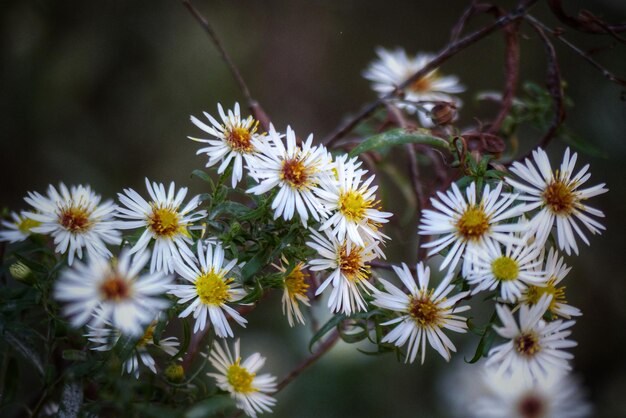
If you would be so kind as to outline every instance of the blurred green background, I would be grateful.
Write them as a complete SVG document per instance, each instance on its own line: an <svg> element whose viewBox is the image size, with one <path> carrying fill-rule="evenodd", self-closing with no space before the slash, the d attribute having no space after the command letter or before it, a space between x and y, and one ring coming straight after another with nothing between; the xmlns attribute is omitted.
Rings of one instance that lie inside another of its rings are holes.
<svg viewBox="0 0 626 418"><path fill-rule="evenodd" d="M189 186L194 193L202 191L202 182L189 176L191 170L204 167L205 158L194 154L198 146L185 136L200 134L188 119L205 111L215 114L218 101L227 107L243 99L207 36L178 1L19 1L5 1L0 11L0 52L2 59L0 86L0 148L4 162L0 167L0 206L21 209L26 190L44 190L48 183L87 183L108 198L124 187L143 189L143 177ZM290 124L302 137L312 131L318 139L332 131L344 116L375 97L360 73L374 57L375 46L404 46L408 52L435 51L446 43L452 26L468 2L464 1L276 0L196 2L217 30L258 100L280 130ZM593 205L606 212L606 234L592 238L592 247L584 247L580 257L567 259L575 267L566 281L570 302L585 312L574 329L576 373L583 378L599 417L626 417L626 280L623 257L625 225L626 102L619 98L623 91L570 51L557 44L562 71L575 106L568 110L567 125L596 146L608 157L579 156L579 164L592 163L592 183L606 182L611 192L595 199ZM451 398L461 397L465 386L449 372L455 369L430 350L425 365L404 365L391 356L371 357L360 354L354 346L341 345L278 395L275 417L442 417L453 416ZM280 298L276 294L250 315L249 329L241 333L244 352L259 351L268 356L267 370L282 377L307 354L308 327L291 330L280 313ZM496 108L474 100L477 92L503 88L503 36L495 34L448 61L442 71L458 75L467 87L459 126L469 126L477 118L489 118ZM607 47L595 57L621 76L626 75L626 48L607 37L567 33L584 48ZM521 41L522 60L521 79L544 83L545 63L542 47L530 29ZM413 226L400 225L397 216L388 229L395 241L390 246L389 260L415 263L416 234ZM571 13L584 6L611 21L626 21L626 2L619 0L566 2ZM532 12L549 24L557 25L542 2ZM456 338L463 352L472 354L476 338ZM525 150L538 140L540 133L528 131L521 141ZM549 152L558 160L565 145L554 142ZM394 211L394 194L387 193L385 206ZM480 16L469 26L474 28L490 20ZM497 3L508 8L514 3L503 1Z"/></svg>

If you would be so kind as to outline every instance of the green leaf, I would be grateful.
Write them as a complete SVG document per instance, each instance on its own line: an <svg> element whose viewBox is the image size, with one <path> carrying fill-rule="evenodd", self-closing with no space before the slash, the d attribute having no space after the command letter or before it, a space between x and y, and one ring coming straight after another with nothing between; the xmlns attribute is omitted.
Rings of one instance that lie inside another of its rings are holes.
<svg viewBox="0 0 626 418"><path fill-rule="evenodd" d="M10 347L26 359L34 366L42 377L44 374L43 362L41 356L32 340L29 336L23 334L21 335L9 329L5 328L3 334L4 339L8 345Z"/></svg>
<svg viewBox="0 0 626 418"><path fill-rule="evenodd" d="M202 170L197 169L192 171L191 175L197 177L200 179L210 184L212 189L214 188L214 183L211 177L207 173Z"/></svg>
<svg viewBox="0 0 626 418"><path fill-rule="evenodd" d="M210 216L211 220L216 218L223 213L230 215L235 218L239 218L247 214L253 210L241 203L230 201L225 201L225 202L218 204L213 210Z"/></svg>
<svg viewBox="0 0 626 418"><path fill-rule="evenodd" d="M235 401L228 395L216 395L203 400L195 404L185 412L184 418L206 418L225 411L225 410L235 408Z"/></svg>
<svg viewBox="0 0 626 418"><path fill-rule="evenodd" d="M66 360L73 361L77 361L81 362L86 360L86 354L84 351L72 349L67 349L62 351L62 358Z"/></svg>
<svg viewBox="0 0 626 418"><path fill-rule="evenodd" d="M410 143L415 143L428 145L444 149L449 149L449 143L443 139L426 134L416 130L408 130L401 128L387 131L377 135L368 138L362 142L349 153L350 157L358 155L364 152L388 146L392 146Z"/></svg>
<svg viewBox="0 0 626 418"><path fill-rule="evenodd" d="M368 336L368 330L363 328L361 331L354 333L347 333L340 331L340 338L345 342L351 344L359 342L367 338Z"/></svg>
<svg viewBox="0 0 626 418"><path fill-rule="evenodd" d="M334 328L338 326L343 320L347 318L347 316L343 314L336 314L320 328L316 334L312 337L309 343L309 351L312 352L312 348L315 343L321 338Z"/></svg>

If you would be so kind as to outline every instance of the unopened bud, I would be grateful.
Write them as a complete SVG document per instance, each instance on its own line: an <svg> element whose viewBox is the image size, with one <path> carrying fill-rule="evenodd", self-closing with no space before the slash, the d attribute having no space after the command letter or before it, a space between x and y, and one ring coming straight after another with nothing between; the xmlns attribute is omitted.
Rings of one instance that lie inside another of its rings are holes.
<svg viewBox="0 0 626 418"><path fill-rule="evenodd" d="M179 383L183 381L185 377L185 374L183 366L178 364L172 363L167 366L164 372L166 379L171 382L175 383Z"/></svg>
<svg viewBox="0 0 626 418"><path fill-rule="evenodd" d="M440 102L432 108L430 112L430 116L434 124L441 126L450 124L456 117L457 113L456 110L456 106L452 103L444 102Z"/></svg>
<svg viewBox="0 0 626 418"><path fill-rule="evenodd" d="M16 280L24 282L32 282L33 276L32 270L22 262L18 261L9 267L9 272Z"/></svg>

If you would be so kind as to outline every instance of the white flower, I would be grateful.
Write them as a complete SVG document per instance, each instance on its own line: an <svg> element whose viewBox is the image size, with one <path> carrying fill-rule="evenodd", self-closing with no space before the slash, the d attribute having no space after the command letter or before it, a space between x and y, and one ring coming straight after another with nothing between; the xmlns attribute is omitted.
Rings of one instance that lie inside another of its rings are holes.
<svg viewBox="0 0 626 418"><path fill-rule="evenodd" d="M233 110L229 110L227 115L218 102L218 111L223 122L221 123L206 112L202 112L210 121L212 126L206 124L192 115L190 120L199 128L217 139L201 139L192 137L188 138L209 145L198 150L197 154L205 154L209 157L206 167L210 167L221 162L217 172L221 175L234 159L234 166L232 174L232 187L236 188L237 183L243 179L243 162L251 166L252 157L256 151L253 139L260 137L257 133L258 122L251 116L243 120L241 116L239 103L235 103Z"/></svg>
<svg viewBox="0 0 626 418"><path fill-rule="evenodd" d="M347 242L341 242L327 233L325 237L312 229L312 241L307 242L308 246L316 250L320 258L309 260L310 270L314 271L333 270L316 291L316 295L321 294L330 283L333 288L328 302L328 306L332 312L340 312L346 315L350 315L355 312L368 310L361 291L369 294L376 289L368 280L370 275L370 268L368 262L377 257L372 246L367 247L349 246Z"/></svg>
<svg viewBox="0 0 626 418"><path fill-rule="evenodd" d="M569 255L573 252L578 255L578 247L576 241L576 235L589 246L589 241L580 227L579 222L583 225L593 234L599 233L606 228L588 215L604 217L603 212L582 203L588 199L608 191L604 183L583 189L580 187L590 178L589 165L585 165L578 173L574 175L574 168L577 158L576 152L570 158L570 149L566 150L559 170L553 172L546 152L540 148L532 152L534 163L527 159L524 164L515 161L510 170L524 181L509 178L505 180L521 193L518 199L528 201L527 210L540 209L531 222L532 232L537 234L537 241L543 244L549 235L553 225L556 224L558 247Z"/></svg>
<svg viewBox="0 0 626 418"><path fill-rule="evenodd" d="M571 269L564 262L563 258L559 256L558 252L551 248L547 257L545 267L544 276L546 280L545 286L529 286L523 294L521 298L520 302L532 305L536 304L543 294L547 294L551 295L552 299L548 309L551 313L568 319L572 316L581 316L582 312L577 308L567 304L565 296L565 286L557 287Z"/></svg>
<svg viewBox="0 0 626 418"><path fill-rule="evenodd" d="M520 373L523 379L529 382L538 378L544 378L552 373L565 372L571 369L568 362L574 356L561 349L577 346L575 341L564 339L572 333L568 329L574 325L575 321L564 322L560 320L549 322L544 321L542 317L548 308L552 299L550 295L543 295L535 306L522 305L519 311L519 326L508 307L501 305L496 305L496 309L503 327L493 327L499 335L510 340L505 343L491 349L488 355L487 366L496 366L498 374L509 374Z"/></svg>
<svg viewBox="0 0 626 418"><path fill-rule="evenodd" d="M225 313L229 315L240 325L245 327L247 320L228 304L241 299L246 295L245 291L233 277L227 277L231 270L236 264L238 260L225 261L223 249L220 242L215 247L210 243L206 242L206 253L201 241L198 241L198 258L194 257L189 263L178 261L175 266L176 271L187 281L192 284L171 285L169 292L179 298L178 304L183 304L192 301L187 308L180 313L179 317L186 317L193 312L193 317L195 318L194 333L204 330L208 319L214 327L216 335L223 338L232 337L233 333Z"/></svg>
<svg viewBox="0 0 626 418"><path fill-rule="evenodd" d="M325 207L331 211L331 216L320 226L320 232L328 229L340 241L346 239L359 246L365 246L367 241L371 243L382 240L387 237L379 231L381 224L388 222L387 218L391 217L392 213L380 211L380 202L376 200L375 192L379 186L370 186L376 176L374 174L362 183L362 176L368 172L359 168L360 164L356 162L356 157L349 160L347 154L336 158L336 178L330 178L323 184L323 188L319 193L324 203Z"/></svg>
<svg viewBox="0 0 626 418"><path fill-rule="evenodd" d="M146 228L132 249L131 253L142 253L147 249L151 241L155 241L151 259L150 272L161 271L168 273L173 272L174 261L186 258L193 258L193 253L189 247L193 242L188 231L192 223L206 216L206 211L202 210L193 213L200 203L200 196L195 196L180 210L187 193L187 188L181 188L176 194L174 181L171 183L167 193L163 184L151 183L146 177L145 184L151 199L149 203L133 189L124 189L124 194L118 193L119 200L126 207L119 207L117 217L130 220L120 222L120 229Z"/></svg>
<svg viewBox="0 0 626 418"><path fill-rule="evenodd" d="M90 257L111 257L111 253L105 244L119 245L121 241L121 233L116 229L120 226L113 218L116 207L110 199L100 204L101 197L93 192L89 186L77 185L69 189L61 182L58 191L51 184L48 189L48 196L45 197L37 192L29 192L25 200L34 208L36 212L24 212L26 216L41 225L30 227L31 232L51 235L56 245L55 251L63 254L68 253L68 265L72 264L75 256L82 259L84 247Z"/></svg>
<svg viewBox="0 0 626 418"><path fill-rule="evenodd" d="M456 352L456 348L450 339L443 333L442 328L461 333L465 333L467 329L466 318L455 314L469 310L469 306L456 306L458 302L470 293L463 292L447 298L455 286L450 283L453 278L453 274L448 274L436 288L429 288L430 268L425 266L420 262L417 266L417 284L406 264L402 262L402 268L393 266L394 270L404 285L408 290L408 294L386 280L379 279L384 286L385 292L375 291L373 305L398 312L402 315L380 325L398 325L382 339L383 343L388 342L400 347L408 342L406 361L413 362L421 350L421 364L425 361L426 341L448 362L451 357L450 351Z"/></svg>
<svg viewBox="0 0 626 418"><path fill-rule="evenodd" d="M372 87L381 97L396 90L399 86L420 70L435 57L431 54L421 53L409 58L403 48L397 48L392 51L380 47L376 49L379 59L371 63L367 70L362 73L364 77L373 82ZM452 102L458 108L462 104L459 98L451 95L463 92L465 88L459 83L459 79L455 76L442 76L438 69L434 69L402 90L404 100L398 100L396 105L412 113L417 112L420 105L429 111L433 108L433 102ZM422 112L418 112L422 125L429 127L433 125L431 120ZM429 103L414 104L410 102L431 102Z"/></svg>
<svg viewBox="0 0 626 418"><path fill-rule="evenodd" d="M499 287L501 297L504 301L516 302L529 285L545 286L545 274L541 269L543 262L540 249L532 245L507 243L503 252L501 244L491 241L487 241L484 246L477 251L473 260L473 266L467 277L468 283L476 286L471 293L475 294L483 290L493 290Z"/></svg>
<svg viewBox="0 0 626 418"><path fill-rule="evenodd" d="M502 243L517 243L521 240L509 233L519 231L524 225L517 223L501 223L519 217L525 209L522 205L511 207L516 197L512 195L501 195L503 183L499 183L493 191L486 184L480 200L476 195L476 186L473 181L466 189L466 199L461 193L457 185L453 182L451 189L445 193L437 192L439 200L431 198L431 203L435 210L423 210L418 234L423 235L440 235L440 238L421 245L426 248L430 248L429 257L451 246L439 269L444 270L448 265L451 271L455 268L461 257L465 255L462 272L465 277L469 271L475 254L479 247L483 247L487 241L494 241Z"/></svg>
<svg viewBox="0 0 626 418"><path fill-rule="evenodd" d="M275 405L276 400L267 394L276 391L276 378L269 374L256 375L263 366L266 360L258 353L254 353L245 360L241 359L239 339L234 343L234 357L225 342L223 349L219 344L215 344L209 356L209 360L219 373L208 373L207 375L216 379L217 385L221 390L228 391L236 402L237 407L252 417L256 417L258 413L271 412L271 407Z"/></svg>
<svg viewBox="0 0 626 418"><path fill-rule="evenodd" d="M132 258L129 251L123 251L118 258L108 261L98 257L89 258L89 264L78 263L73 267L63 271L54 288L54 296L57 300L68 303L63 308L64 314L70 317L71 324L77 328L87 323L96 327L107 321L124 334L141 335L146 325L153 320L158 313L169 305L168 301L161 298L172 278L161 273L140 275L150 256L146 254Z"/></svg>
<svg viewBox="0 0 626 418"><path fill-rule="evenodd" d="M285 265L278 266L274 265L280 272L284 274L283 283L282 308L283 314L287 315L288 322L290 326L294 326L294 321L303 324L305 323L303 315L300 308L300 303L310 307L309 299L307 295L307 291L310 286L306 281L309 275L303 272L304 268L306 267L304 263L300 262L295 265L291 271L287 274L287 267L289 263L284 257L282 261Z"/></svg>
<svg viewBox="0 0 626 418"><path fill-rule="evenodd" d="M257 186L250 188L247 192L259 195L267 192L275 187L280 188L270 207L275 210L274 219L282 216L286 220L292 219L294 214L298 213L305 228L310 214L317 222L326 215L324 209L316 195L320 182L332 175L332 158L324 146L312 146L313 134L309 135L301 146L297 146L295 132L288 126L286 136L287 144L286 148L280 136L271 124L267 141L255 141L259 152L250 167L251 176L260 182Z"/></svg>
<svg viewBox="0 0 626 418"><path fill-rule="evenodd" d="M122 371L133 375L137 380L139 377L141 364L145 365L152 373L157 374L156 363L149 350L153 348L157 348L163 351L170 356L177 354L179 343L177 337L170 337L159 339L158 345L154 340L154 331L156 323L153 323L146 328L144 333L137 342L128 359L125 360L122 366ZM108 351L116 344L121 335L118 330L111 328L106 320L104 325L95 327L88 325L89 331L85 336L91 342L96 345L90 348L95 351Z"/></svg>
<svg viewBox="0 0 626 418"><path fill-rule="evenodd" d="M29 218L25 212L17 213L12 211L11 216L13 221L11 222L4 220L0 221L2 225L8 229L0 231L0 241L6 241L12 243L23 241L25 240L33 233L31 229L41 225L41 223Z"/></svg>
<svg viewBox="0 0 626 418"><path fill-rule="evenodd" d="M590 416L591 408L584 398L582 389L578 380L561 373L553 373L542 379L537 379L530 383L517 374L511 375L499 375L491 370L485 369L482 378L483 383L486 388L486 393L469 405L469 412L473 418L581 418Z"/></svg>

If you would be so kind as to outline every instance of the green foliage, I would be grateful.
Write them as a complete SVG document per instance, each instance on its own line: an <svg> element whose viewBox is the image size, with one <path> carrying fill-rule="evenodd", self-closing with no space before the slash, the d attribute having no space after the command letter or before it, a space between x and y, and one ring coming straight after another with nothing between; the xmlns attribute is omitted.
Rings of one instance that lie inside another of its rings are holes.
<svg viewBox="0 0 626 418"><path fill-rule="evenodd" d="M428 145L439 148L444 150L449 148L449 143L443 139L430 135L430 131L426 130L410 130L400 128L389 130L379 134L367 138L356 147L350 151L349 155L352 157L368 151L409 143L414 143Z"/></svg>

